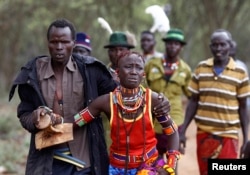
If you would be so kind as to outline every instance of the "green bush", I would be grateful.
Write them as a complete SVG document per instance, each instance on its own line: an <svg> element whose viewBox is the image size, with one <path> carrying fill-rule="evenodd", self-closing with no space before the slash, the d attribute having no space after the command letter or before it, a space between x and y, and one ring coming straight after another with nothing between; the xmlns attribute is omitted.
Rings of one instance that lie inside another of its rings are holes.
<svg viewBox="0 0 250 175"><path fill-rule="evenodd" d="M29 143L29 133L23 129L17 117L16 113L17 101L12 101L14 102L8 103L6 99L0 99L0 166L2 166L6 168L8 172L8 174L18 174L23 175L25 170L25 165L28 151Z"/></svg>

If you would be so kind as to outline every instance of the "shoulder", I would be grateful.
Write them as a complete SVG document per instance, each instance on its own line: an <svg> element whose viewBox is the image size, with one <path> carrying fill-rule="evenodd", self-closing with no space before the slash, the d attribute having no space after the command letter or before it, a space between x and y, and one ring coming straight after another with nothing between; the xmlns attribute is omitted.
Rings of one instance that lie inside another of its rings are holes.
<svg viewBox="0 0 250 175"><path fill-rule="evenodd" d="M73 55L73 59L74 59L78 67L82 73L86 73L85 70L91 74L91 76L96 76L104 78L104 77L111 78L113 78L112 77L109 71L104 63L94 57L90 56L78 57L80 56Z"/></svg>
<svg viewBox="0 0 250 175"><path fill-rule="evenodd" d="M241 68L246 72L248 73L248 69L245 63L242 61L238 59L235 60L236 64L236 68L237 66Z"/></svg>
<svg viewBox="0 0 250 175"><path fill-rule="evenodd" d="M149 69L147 68L158 67L162 67L162 58L160 57L155 57L151 59L146 63L145 68L146 68Z"/></svg>
<svg viewBox="0 0 250 175"><path fill-rule="evenodd" d="M24 68L24 67L29 69L34 68L34 66L38 60L45 59L46 58L50 58L46 55L42 55L34 57L25 64L22 68Z"/></svg>
<svg viewBox="0 0 250 175"><path fill-rule="evenodd" d="M151 97L152 108L153 107L157 105L163 101L161 100L159 100L158 96L160 95L156 92L151 90L152 89L147 88L147 92L150 93Z"/></svg>
<svg viewBox="0 0 250 175"><path fill-rule="evenodd" d="M191 71L191 69L189 65L182 59L180 59L180 64L181 68L187 70L187 71Z"/></svg>
<svg viewBox="0 0 250 175"><path fill-rule="evenodd" d="M15 82L16 81L26 81L29 76L31 76L32 73L34 76L36 69L36 62L39 60L41 60L45 58L48 58L48 56L44 55L39 56L35 57L28 61L25 65L21 67L21 70L16 78Z"/></svg>
<svg viewBox="0 0 250 175"><path fill-rule="evenodd" d="M106 65L102 62L96 58L91 56L84 56L80 57L74 54L72 55L78 66L79 65L91 66L100 68L104 70L107 70Z"/></svg>

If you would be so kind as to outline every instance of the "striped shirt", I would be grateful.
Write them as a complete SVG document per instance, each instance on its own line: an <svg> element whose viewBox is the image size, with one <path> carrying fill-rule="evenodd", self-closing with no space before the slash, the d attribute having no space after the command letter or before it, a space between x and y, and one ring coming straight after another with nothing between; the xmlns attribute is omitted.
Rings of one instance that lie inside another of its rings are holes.
<svg viewBox="0 0 250 175"><path fill-rule="evenodd" d="M240 122L238 110L239 110L239 103L237 98L243 98L249 96L250 94L249 78L246 71L242 67L238 66L232 58L230 58L229 62L221 74L217 75L216 74L213 69L213 58L200 62L193 74L192 79L188 88L192 93L199 95L199 99L197 112L195 118L196 123L198 127L198 131L202 131L217 135L224 136L222 137L238 138L238 134L240 126Z"/></svg>

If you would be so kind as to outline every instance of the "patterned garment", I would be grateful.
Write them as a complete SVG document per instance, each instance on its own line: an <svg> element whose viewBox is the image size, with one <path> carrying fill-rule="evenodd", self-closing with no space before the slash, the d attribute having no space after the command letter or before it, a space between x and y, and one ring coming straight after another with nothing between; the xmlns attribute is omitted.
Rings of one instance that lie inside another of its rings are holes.
<svg viewBox="0 0 250 175"><path fill-rule="evenodd" d="M154 160L156 159L154 158L147 161L147 162L142 164L137 170L137 168L129 169L126 171L127 175L154 175L156 174L158 169L163 167L163 166L165 163L163 159ZM109 167L109 175L120 175L125 174L125 169L123 168L117 168L111 165Z"/></svg>
<svg viewBox="0 0 250 175"><path fill-rule="evenodd" d="M228 137L237 139L240 126L239 111L239 105L238 98L242 98L246 97L250 95L250 90L249 79L247 74L242 67L240 67L236 64L232 58L230 58L229 62L223 72L218 75L214 72L213 67L213 58L200 62L195 70L191 81L189 86L189 90L193 93L199 95L199 102L197 112L195 118L196 123L199 131L207 132L224 137Z"/></svg>
<svg viewBox="0 0 250 175"><path fill-rule="evenodd" d="M125 169L123 168L117 168L111 165L109 167L109 175L121 175L125 174ZM131 169L127 170L126 174L129 175L136 175L137 171L137 169L135 168L133 169Z"/></svg>
<svg viewBox="0 0 250 175"><path fill-rule="evenodd" d="M154 158L155 159L151 159L145 163L142 164L138 170L137 175L153 175L157 174L157 171L158 169L163 167L165 163L163 159L154 160L156 159Z"/></svg>
<svg viewBox="0 0 250 175"><path fill-rule="evenodd" d="M110 121L111 129L111 137L112 143L110 147L110 164L116 167L120 168L124 168L126 165L126 151L129 144L129 148L128 152L129 154L128 169L138 168L142 164L142 159L147 160L153 157L158 157L158 153L155 148L157 143L153 126L152 115L150 110L151 108L151 90L147 88L146 91L143 87L145 94L145 103L143 111L143 115L142 113L134 119L123 119L122 114L118 110L115 94L115 91L110 93L111 98L110 102L111 106L111 117ZM131 131L128 136L127 129Z"/></svg>

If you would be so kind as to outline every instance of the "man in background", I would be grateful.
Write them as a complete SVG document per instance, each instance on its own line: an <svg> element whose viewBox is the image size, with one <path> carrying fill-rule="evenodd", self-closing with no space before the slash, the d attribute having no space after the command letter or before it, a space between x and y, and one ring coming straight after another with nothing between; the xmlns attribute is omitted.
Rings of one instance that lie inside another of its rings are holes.
<svg viewBox="0 0 250 175"><path fill-rule="evenodd" d="M117 59L120 54L124 51L129 50L135 47L131 42L130 44L131 39L129 37L125 32L121 32L117 31L118 32L115 32L110 35L109 42L108 44L103 47L108 50L108 55L110 63L109 64L107 67L111 74L113 78L113 79L119 83L119 78L118 78L116 73L117 63Z"/></svg>
<svg viewBox="0 0 250 175"><path fill-rule="evenodd" d="M188 88L192 93L185 114L185 119L180 132L180 146L184 149L186 145L186 140L185 136L187 128L194 118L197 126L197 133L196 137L197 143L197 158L199 169L201 175L207 175L208 171L208 159L234 159L238 158L239 129L242 129L243 141L240 151L239 157L242 158L247 146L248 135L249 119L247 112L247 98L250 94L249 78L247 73L244 68L238 65L230 55L231 44L232 40L231 34L227 31L223 29L218 29L213 32L210 39L210 49L213 57L200 62L195 70Z"/></svg>
<svg viewBox="0 0 250 175"><path fill-rule="evenodd" d="M80 32L76 34L76 38L75 45L73 49L73 53L76 54L78 54L80 56L90 56L92 51L91 45L91 41L89 36L86 34L82 32Z"/></svg>
<svg viewBox="0 0 250 175"><path fill-rule="evenodd" d="M156 58L149 60L145 66L146 78L148 85L154 92L162 93L169 99L171 107L170 115L178 126L181 126L184 120L183 101L183 97L190 97L190 92L188 92L187 88L191 78L191 70L189 66L180 56L181 51L185 44L184 36L183 32L179 29L170 29L166 34L164 38L162 39L165 45L165 53L163 58ZM155 126L156 136L158 140L157 148L161 156L166 153L166 145L167 141L165 136L160 128L160 126L156 121Z"/></svg>
<svg viewBox="0 0 250 175"><path fill-rule="evenodd" d="M156 42L154 33L152 33L149 31L144 31L142 32L141 33L141 39L140 41L142 53L144 57L145 63L145 64L152 58L163 58L163 54L157 51L156 50Z"/></svg>

